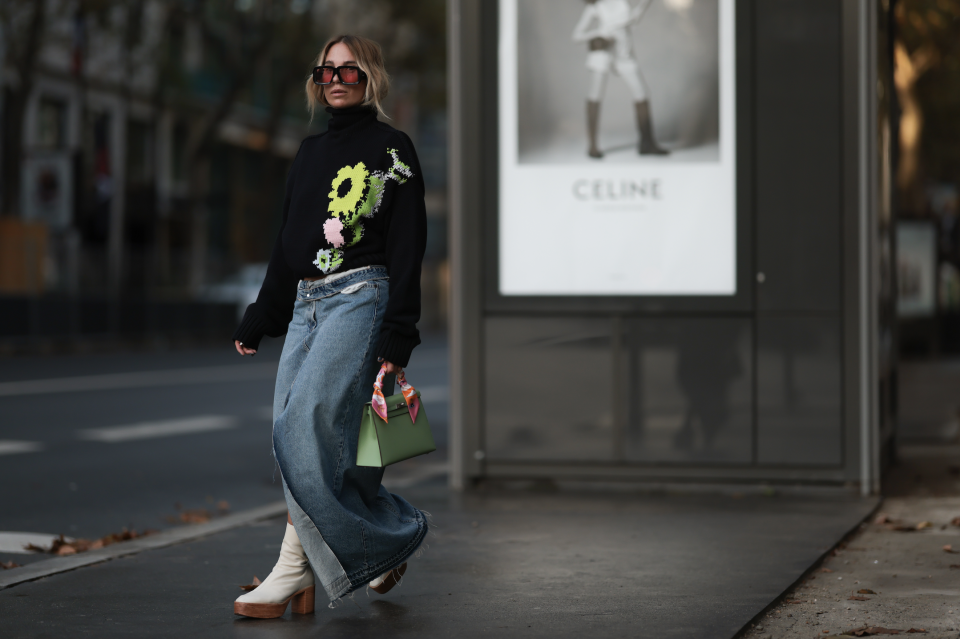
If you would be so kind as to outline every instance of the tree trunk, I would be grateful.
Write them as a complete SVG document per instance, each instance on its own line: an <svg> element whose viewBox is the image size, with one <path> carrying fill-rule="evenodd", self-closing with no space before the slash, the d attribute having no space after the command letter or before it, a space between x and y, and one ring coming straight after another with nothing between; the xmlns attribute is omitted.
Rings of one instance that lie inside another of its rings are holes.
<svg viewBox="0 0 960 639"><path fill-rule="evenodd" d="M26 100L21 86L16 90L8 90L4 100L4 122L2 158L3 164L3 201L1 215L20 216L20 200L22 176L21 172L23 148L23 128Z"/></svg>
<svg viewBox="0 0 960 639"><path fill-rule="evenodd" d="M23 151L23 129L25 110L33 89L35 63L42 44L42 39L46 18L46 2L30 2L33 12L24 38L23 45L14 57L14 64L18 75L16 88L8 91L4 104L3 154L2 159L3 195L1 215L17 216L21 213L20 209ZM14 50L12 41L7 44L8 50Z"/></svg>
<svg viewBox="0 0 960 639"><path fill-rule="evenodd" d="M188 192L191 230L189 289L195 295L199 294L206 282L207 274L208 220L207 200L208 182L210 163L210 153L202 149L185 167L189 172L189 188Z"/></svg>
<svg viewBox="0 0 960 639"><path fill-rule="evenodd" d="M210 163L213 147L220 124L229 115L234 103L248 83L252 75L250 71L259 61L266 49L269 39L264 36L248 57L249 64L235 72L230 84L221 96L217 106L208 113L197 128L188 147L186 167L190 182L188 207L191 213L190 288L195 296L206 283L206 271L208 240L207 227L208 213L206 200Z"/></svg>
<svg viewBox="0 0 960 639"><path fill-rule="evenodd" d="M917 83L923 75L932 65L934 53L930 47L921 47L911 55L901 41L894 44L894 57L895 61L894 82L901 112L899 127L899 157L896 180L899 193L901 211L917 215L923 212L925 207L925 198L922 185L921 166L921 144L924 121L922 108L916 92Z"/></svg>

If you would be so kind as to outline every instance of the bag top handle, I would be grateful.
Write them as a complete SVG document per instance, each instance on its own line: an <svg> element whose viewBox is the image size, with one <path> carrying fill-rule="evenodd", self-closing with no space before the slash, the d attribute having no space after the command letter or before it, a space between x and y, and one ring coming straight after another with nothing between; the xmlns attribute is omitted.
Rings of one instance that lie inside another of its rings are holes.
<svg viewBox="0 0 960 639"><path fill-rule="evenodd" d="M382 392L383 382L386 372L386 363L382 364L375 381L373 395L371 400L371 404L375 412L384 422L388 422L386 400ZM408 383L405 377L404 371L401 369L396 373L397 380L401 386L401 390L408 407L411 421L415 423L420 404L419 398L417 392L413 386Z"/></svg>

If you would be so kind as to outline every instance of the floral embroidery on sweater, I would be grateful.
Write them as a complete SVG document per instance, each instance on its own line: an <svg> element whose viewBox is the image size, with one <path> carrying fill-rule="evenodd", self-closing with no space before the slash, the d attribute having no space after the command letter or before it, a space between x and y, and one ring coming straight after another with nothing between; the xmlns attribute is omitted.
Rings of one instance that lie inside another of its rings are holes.
<svg viewBox="0 0 960 639"><path fill-rule="evenodd" d="M403 184L414 175L411 168L400 160L396 149L387 148L394 164L385 171L369 171L362 161L353 166L348 165L341 168L332 182L327 211L331 216L323 225L325 239L334 249L319 249L314 264L325 274L337 269L344 261L343 249L353 246L359 242L363 235L361 219L373 217L379 210L387 182L392 180L399 184ZM349 189L341 196L341 187L349 180Z"/></svg>

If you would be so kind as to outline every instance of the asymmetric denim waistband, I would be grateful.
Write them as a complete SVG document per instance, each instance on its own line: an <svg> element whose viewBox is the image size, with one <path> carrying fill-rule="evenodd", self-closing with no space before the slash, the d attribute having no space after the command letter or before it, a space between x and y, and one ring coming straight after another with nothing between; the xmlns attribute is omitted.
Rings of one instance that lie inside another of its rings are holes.
<svg viewBox="0 0 960 639"><path fill-rule="evenodd" d="M386 266L372 265L352 270L315 281L301 280L298 284L297 298L301 301L308 301L318 299L339 293L345 288L365 281L389 279Z"/></svg>

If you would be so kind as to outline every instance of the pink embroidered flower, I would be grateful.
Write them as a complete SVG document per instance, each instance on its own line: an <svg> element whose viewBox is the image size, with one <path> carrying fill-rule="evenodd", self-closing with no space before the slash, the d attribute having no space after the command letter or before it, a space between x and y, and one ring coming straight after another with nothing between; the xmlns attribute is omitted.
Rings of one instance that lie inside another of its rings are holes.
<svg viewBox="0 0 960 639"><path fill-rule="evenodd" d="M338 248L344 244L344 239L341 233L344 227L341 221L337 218L334 217L329 219L324 223L323 227L326 240L336 248Z"/></svg>

